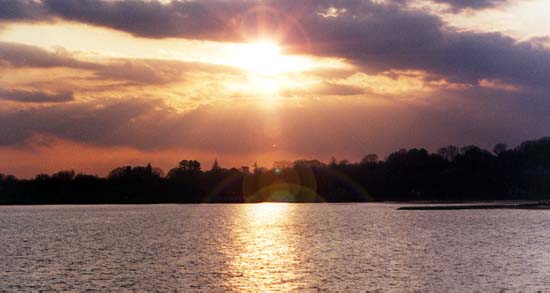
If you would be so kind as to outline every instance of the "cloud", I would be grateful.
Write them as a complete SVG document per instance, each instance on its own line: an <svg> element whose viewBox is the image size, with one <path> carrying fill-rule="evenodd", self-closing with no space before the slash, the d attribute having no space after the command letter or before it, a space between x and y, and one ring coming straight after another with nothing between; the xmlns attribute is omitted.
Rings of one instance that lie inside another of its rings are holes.
<svg viewBox="0 0 550 293"><path fill-rule="evenodd" d="M317 93L321 95L336 95L340 96L355 95L363 94L365 90L357 86L355 86L340 84L329 82L325 82L321 84L321 86L317 89Z"/></svg>
<svg viewBox="0 0 550 293"><path fill-rule="evenodd" d="M19 67L32 67L47 68L58 67L81 68L87 69L97 67L92 63L79 61L66 51L59 48L54 53L40 48L39 47L15 43L0 42L0 67L6 66Z"/></svg>
<svg viewBox="0 0 550 293"><path fill-rule="evenodd" d="M4 67L21 68L50 68L61 67L85 70L92 72L94 75L93 79L100 80L117 80L127 81L137 84L164 84L172 82L181 81L183 74L191 72L222 73L236 75L243 74L240 69L228 66L211 64L198 62L187 62L171 60L109 58L97 62L83 61L76 58L74 54L58 47L56 51L52 52L39 47L15 43L0 42L0 68Z"/></svg>
<svg viewBox="0 0 550 293"><path fill-rule="evenodd" d="M186 73L197 72L218 74L222 73L234 75L238 75L242 74L242 70L234 67L197 62L187 62L167 60L135 59L111 59L105 63L97 65L94 78L100 80L122 80L131 81L140 84L165 84L182 80L182 75Z"/></svg>
<svg viewBox="0 0 550 293"><path fill-rule="evenodd" d="M365 72L374 73L390 70L420 70L455 83L477 84L481 79L498 79L508 83L548 89L550 82L550 51L530 41L519 42L512 38L496 33L459 32L446 26L438 17L415 10L406 10L395 4L374 5L356 1L340 2L336 8L344 12L337 17L319 17L309 15L300 19L308 32L309 42L305 44L296 38L294 52L308 52L319 55L343 57L361 67ZM350 2L358 5L350 8Z"/></svg>
<svg viewBox="0 0 550 293"><path fill-rule="evenodd" d="M300 98L309 97L332 96L330 95L339 96L347 96L360 95L365 93L364 89L358 86L334 83L335 82L322 82L318 84L308 85L307 87L291 88L286 88L281 90L280 94L285 97L296 97Z"/></svg>
<svg viewBox="0 0 550 293"><path fill-rule="evenodd" d="M150 1L112 1L72 0L16 2L9 4L27 5L27 11L13 9L0 15L5 20L35 21L54 17L122 30L138 36L154 38L176 37L225 41L242 39L242 32L259 33L257 19L263 19L262 30L280 33L287 52L344 58L355 65L357 70L372 74L414 71L435 87L418 102L369 101L370 94L364 84L345 85L330 73L326 82L310 88L313 94L363 95L363 99L302 101L300 106L282 105L275 111L264 111L257 105L223 105L201 106L183 114L160 100L136 99L112 100L107 97L95 97L93 102L62 103L23 109L0 109L0 146L23 146L37 133L99 148L122 147L149 151L182 148L213 153L236 154L271 152L274 147L293 153L322 158L335 154L359 156L368 152L382 153L402 147L424 146L433 148L449 144L475 143L488 148L498 140L512 144L528 138L547 135L550 81L550 50L544 38L519 41L499 33L484 33L451 29L439 17L420 10L408 9L399 1L320 0L316 1L263 1L260 7L257 1L176 1L166 4ZM84 61L64 50L50 51L20 44L0 43L0 66L11 68L45 68L64 67L85 70L93 74L83 77L94 80L126 81L130 84L161 85L185 79L185 72L198 71L240 73L238 69L198 63L151 60L108 59L101 62ZM456 1L445 1L456 7L487 7L488 0L482 5ZM23 97L25 93L11 91L7 95ZM347 78L352 72L341 71L339 78ZM459 85L436 87L438 83ZM399 95L407 98L408 92ZM318 77L327 72L317 72Z"/></svg>
<svg viewBox="0 0 550 293"><path fill-rule="evenodd" d="M435 2L449 4L453 10L458 11L466 9L482 9L495 7L504 4L508 2L508 0L435 0Z"/></svg>
<svg viewBox="0 0 550 293"><path fill-rule="evenodd" d="M236 14L242 13L247 7L251 7L252 1L215 1L211 0L201 1L173 1L167 4L163 4L157 1L110 1L76 0L51 1L45 0L43 7L47 9L50 14L69 20L83 22L129 32L135 35L158 38L177 36L184 36L188 38L222 38L227 33L223 30L228 26L228 20ZM234 34L230 30L227 34Z"/></svg>
<svg viewBox="0 0 550 293"><path fill-rule="evenodd" d="M172 1L166 4L155 1L45 0L42 4L30 5L29 10L48 10L48 15L124 31L140 36L152 38L176 37L228 41L242 40L251 36L264 34L281 38L291 51L344 58L358 65L366 72L373 73L389 70L422 70L454 83L476 84L482 79L497 79L511 84L548 89L550 84L550 50L531 41L520 42L499 33L464 32L448 27L439 17L428 12L407 7L406 1L389 1L381 2L354 0L345 1L331 0L307 1L231 1ZM488 7L503 2L498 0L439 0L458 8L479 8ZM58 55L51 55L46 59L40 59L43 65L56 64ZM20 59L19 64L26 62Z"/></svg>
<svg viewBox="0 0 550 293"><path fill-rule="evenodd" d="M48 134L58 137L91 144L101 144L107 142L112 134L125 127L129 127L133 119L149 111L155 107L155 102L142 100L142 101L111 102L106 104L99 102L78 103L19 110L6 110L0 114L0 137L0 145L21 145L34 134Z"/></svg>
<svg viewBox="0 0 550 293"><path fill-rule="evenodd" d="M38 91L12 90L0 89L0 100L5 100L26 103L57 103L73 101L74 97L72 92L50 93Z"/></svg>
<svg viewBox="0 0 550 293"><path fill-rule="evenodd" d="M420 103L347 101L310 101L298 106L281 104L275 110L262 108L255 104L222 106L202 106L187 112L180 112L159 100L135 99L74 103L18 110L1 110L0 115L0 146L24 146L34 135L41 134L96 147L126 147L151 152L178 148L215 154L238 155L269 153L275 150L321 158L327 158L334 154L358 158L368 152L384 153L404 147L426 147L434 149L440 146L451 144L476 144L489 148L496 142L517 143L522 140L547 134L546 126L550 121L545 110L550 106L550 101L533 96L526 97L528 103L519 102L513 94L493 89L476 88L468 91L470 98L466 99L458 92L449 91L434 93L430 101L439 100L442 104Z"/></svg>
<svg viewBox="0 0 550 293"><path fill-rule="evenodd" d="M44 8L39 2L32 0L0 0L0 20L8 20L17 21L24 20L28 21L39 20L43 20L48 17Z"/></svg>
<svg viewBox="0 0 550 293"><path fill-rule="evenodd" d="M237 109L230 114L222 111L217 113L224 113L223 117L215 118L213 111L206 107L199 108L189 113L181 114L159 100L137 99L125 99L127 100L100 101L9 111L0 112L0 145L24 145L29 138L36 134L44 134L81 143L103 146L128 146L140 149L155 149L179 146L207 150L217 149L231 153L252 150L252 141L257 135L264 136L257 128L258 124L248 122L246 117L238 115L243 113ZM224 125L223 129L215 125Z"/></svg>

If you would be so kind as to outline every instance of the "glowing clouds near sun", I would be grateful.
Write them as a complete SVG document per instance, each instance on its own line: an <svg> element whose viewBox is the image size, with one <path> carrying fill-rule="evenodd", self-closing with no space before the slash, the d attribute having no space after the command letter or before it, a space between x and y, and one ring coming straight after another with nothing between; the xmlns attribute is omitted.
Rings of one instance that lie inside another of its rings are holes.
<svg viewBox="0 0 550 293"><path fill-rule="evenodd" d="M0 157L5 159L0 172L27 174L46 170L40 160L49 161L48 166L74 168L91 172L104 172L111 158L103 158L101 166L88 159L102 152L111 152L124 159L114 163L146 163L150 157L153 164L168 168L180 159L220 160L226 166L250 165L257 160L268 166L273 160L307 158L327 160L332 156L354 160L368 153L377 153L382 157L389 151L405 147L438 147L450 144L474 144L489 148L498 141L511 145L532 138L548 135L550 100L550 65L549 26L543 24L545 0L522 1L396 0L303 1L287 0L183 1L97 0L93 1L51 0L36 1L12 0L3 2L0 11ZM33 137L52 137L51 143L37 147ZM82 153L71 152L61 157L60 153L70 148L86 150ZM41 158L32 155L38 149Z"/></svg>

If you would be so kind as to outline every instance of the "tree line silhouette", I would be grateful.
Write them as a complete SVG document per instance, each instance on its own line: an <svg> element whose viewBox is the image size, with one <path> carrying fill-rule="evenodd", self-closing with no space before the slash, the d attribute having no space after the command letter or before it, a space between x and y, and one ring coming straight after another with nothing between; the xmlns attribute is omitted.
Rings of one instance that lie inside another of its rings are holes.
<svg viewBox="0 0 550 293"><path fill-rule="evenodd" d="M77 174L73 171L61 171L51 175L41 174L30 180L0 174L0 204L81 204L114 203L230 203L273 201L298 202L339 202L449 200L491 200L550 199L550 137L524 142L512 150L503 144L497 144L491 152L473 145L460 148L455 146L440 148L435 154L423 149L400 150L389 155L385 160L380 160L376 154L368 154L359 162L338 161L334 158L327 164L317 160L275 161L271 170L257 166L225 169L216 162L209 170L203 170L199 160L183 160L165 175L162 170L151 166L127 166L115 168L105 177L83 174Z"/></svg>

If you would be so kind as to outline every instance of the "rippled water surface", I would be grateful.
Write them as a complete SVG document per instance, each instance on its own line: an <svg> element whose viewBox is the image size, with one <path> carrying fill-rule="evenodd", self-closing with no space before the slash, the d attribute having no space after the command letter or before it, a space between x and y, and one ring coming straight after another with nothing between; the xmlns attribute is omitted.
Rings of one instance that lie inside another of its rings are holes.
<svg viewBox="0 0 550 293"><path fill-rule="evenodd" d="M507 210L405 211L396 211L396 204L235 204L231 205L50 206L0 207L0 289L228 289L238 290L345 289L460 290L546 290L550 289L550 211Z"/></svg>

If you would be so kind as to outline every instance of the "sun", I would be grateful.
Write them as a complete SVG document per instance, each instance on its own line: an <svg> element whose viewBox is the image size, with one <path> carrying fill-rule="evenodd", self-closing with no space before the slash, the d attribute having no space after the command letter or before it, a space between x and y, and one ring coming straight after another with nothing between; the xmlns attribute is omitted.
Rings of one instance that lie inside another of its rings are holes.
<svg viewBox="0 0 550 293"><path fill-rule="evenodd" d="M281 95L285 90L294 86L297 76L317 66L316 60L310 57L303 55L294 55L281 44L269 39L259 39L254 41L245 43L236 43L228 44L224 47L223 64L233 66L242 70L244 74L242 79L228 86L238 91L243 92L251 96L256 96L262 101L262 105L273 107L277 105L281 100Z"/></svg>
<svg viewBox="0 0 550 293"><path fill-rule="evenodd" d="M284 54L283 47L276 42L269 40L258 40L253 42L236 44L231 47L227 55L228 59L225 63L241 68L253 74L268 76L274 76L290 72L298 72L306 70L312 66L311 61L301 56L296 56Z"/></svg>
<svg viewBox="0 0 550 293"><path fill-rule="evenodd" d="M276 75L286 71L281 62L284 58L281 54L281 48L275 43L268 41L259 41L254 43L244 44L238 58L239 65L243 68L253 73L263 75Z"/></svg>
<svg viewBox="0 0 550 293"><path fill-rule="evenodd" d="M238 46L231 57L230 61L233 65L243 69L247 74L245 85L249 93L255 93L262 97L263 102L272 102L278 100L278 93L282 86L282 82L284 75L292 69L289 58L281 53L281 47L274 42L265 40L261 40L250 43L243 43Z"/></svg>

